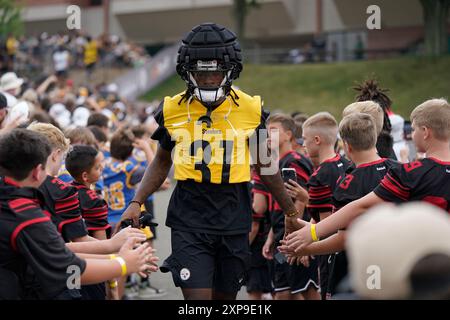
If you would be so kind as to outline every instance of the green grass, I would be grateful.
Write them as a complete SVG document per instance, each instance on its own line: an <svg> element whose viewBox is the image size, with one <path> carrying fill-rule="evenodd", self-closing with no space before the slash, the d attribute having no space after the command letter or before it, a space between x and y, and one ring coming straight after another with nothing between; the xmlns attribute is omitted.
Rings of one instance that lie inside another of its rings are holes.
<svg viewBox="0 0 450 320"><path fill-rule="evenodd" d="M355 93L352 89L355 83L374 76L380 83L382 87L390 89L389 95L394 102L393 106L394 112L398 113L407 118L414 107L426 100L433 97L442 97L449 98L450 88L450 55L438 59L410 57L384 60L323 64L295 65L245 65L240 78L234 83L250 95L261 95L264 101L265 109L272 110L280 109L286 112L302 111L311 115L319 111L328 111L340 118L341 111L345 106L354 101ZM183 91L185 86L178 76L174 76L143 96L144 100L162 99L165 95L171 95Z"/></svg>

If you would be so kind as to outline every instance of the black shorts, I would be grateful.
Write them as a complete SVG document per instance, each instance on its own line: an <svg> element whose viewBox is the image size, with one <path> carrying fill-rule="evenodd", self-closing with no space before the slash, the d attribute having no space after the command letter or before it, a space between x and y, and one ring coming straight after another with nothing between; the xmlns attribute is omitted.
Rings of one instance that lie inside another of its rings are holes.
<svg viewBox="0 0 450 320"><path fill-rule="evenodd" d="M171 272L175 286L183 288L211 288L218 292L229 293L234 293L239 291L244 282L244 278L250 264L250 255L248 233L235 235L224 235L226 236L202 233L194 233L176 230L172 229L171 234L172 253L164 262L160 269L162 273Z"/></svg>
<svg viewBox="0 0 450 320"><path fill-rule="evenodd" d="M280 292L288 290L293 294L300 293L307 291L310 286L314 286L315 288L319 289L318 280L318 274L317 259L311 259L309 268L302 265L299 266L295 265L290 265L286 262L281 264L275 260L274 283L274 292Z"/></svg>
<svg viewBox="0 0 450 320"><path fill-rule="evenodd" d="M319 279L321 292L321 296L322 300L326 300L326 298L328 287L329 273L329 269L332 257L331 255L320 255L315 257L318 261L319 269Z"/></svg>
<svg viewBox="0 0 450 320"><path fill-rule="evenodd" d="M269 293L273 292L272 281L268 263L266 266L258 267L254 267L249 270L246 279L245 286L246 284L246 289L248 293L255 292Z"/></svg>
<svg viewBox="0 0 450 320"><path fill-rule="evenodd" d="M251 267L247 274L246 279L245 285L248 292L261 292L266 293L273 292L272 277L269 261L265 259L262 255L262 248L265 242L261 239L256 238L253 242L251 246Z"/></svg>
<svg viewBox="0 0 450 320"><path fill-rule="evenodd" d="M346 252L342 251L335 254L331 255L331 260L329 266L329 274L327 290L327 299L331 299L334 294L338 293L338 288L342 280L347 277L348 273L348 264Z"/></svg>

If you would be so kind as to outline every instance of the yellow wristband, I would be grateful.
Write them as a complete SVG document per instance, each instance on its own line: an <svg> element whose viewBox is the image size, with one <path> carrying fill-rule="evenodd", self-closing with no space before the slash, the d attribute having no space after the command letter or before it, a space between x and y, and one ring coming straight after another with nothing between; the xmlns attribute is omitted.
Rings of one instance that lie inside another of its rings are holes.
<svg viewBox="0 0 450 320"><path fill-rule="evenodd" d="M116 280L112 281L109 282L109 287L112 289L116 288L118 285L118 281Z"/></svg>
<svg viewBox="0 0 450 320"><path fill-rule="evenodd" d="M116 258L117 256L114 254L110 254L109 257L110 260L112 260Z"/></svg>
<svg viewBox="0 0 450 320"><path fill-rule="evenodd" d="M125 260L121 257L117 257L113 259L117 261L120 263L122 271L121 276L126 276L127 274L127 268Z"/></svg>
<svg viewBox="0 0 450 320"><path fill-rule="evenodd" d="M311 236L313 241L315 242L319 241L319 240L317 236L316 229L316 224L311 224Z"/></svg>

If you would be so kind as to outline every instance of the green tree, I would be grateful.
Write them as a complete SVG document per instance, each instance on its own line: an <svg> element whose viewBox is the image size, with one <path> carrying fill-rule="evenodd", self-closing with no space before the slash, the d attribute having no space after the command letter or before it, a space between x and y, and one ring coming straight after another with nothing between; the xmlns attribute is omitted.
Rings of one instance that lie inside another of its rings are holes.
<svg viewBox="0 0 450 320"><path fill-rule="evenodd" d="M425 46L427 55L438 56L448 52L448 35L447 33L450 3L450 0L420 0L423 8L425 31Z"/></svg>
<svg viewBox="0 0 450 320"><path fill-rule="evenodd" d="M234 17L236 30L239 41L243 44L245 43L245 25L246 19L251 9L259 6L258 0L233 0L233 8L232 12Z"/></svg>
<svg viewBox="0 0 450 320"><path fill-rule="evenodd" d="M17 36L22 34L24 29L23 23L21 17L21 12L22 8L13 0L0 0L0 37L6 37L10 33L11 33Z"/></svg>

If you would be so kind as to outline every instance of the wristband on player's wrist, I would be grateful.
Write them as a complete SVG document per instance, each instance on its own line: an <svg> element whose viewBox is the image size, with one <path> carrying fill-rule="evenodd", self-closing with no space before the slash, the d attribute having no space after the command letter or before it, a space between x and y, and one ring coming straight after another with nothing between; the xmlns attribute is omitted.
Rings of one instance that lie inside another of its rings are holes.
<svg viewBox="0 0 450 320"><path fill-rule="evenodd" d="M297 211L292 211L294 212L286 213L285 216L288 217L293 217L298 215L300 213Z"/></svg>
<svg viewBox="0 0 450 320"><path fill-rule="evenodd" d="M129 203L130 206L132 203L135 203L139 205L140 208L143 204L143 203L137 200L131 200Z"/></svg>

